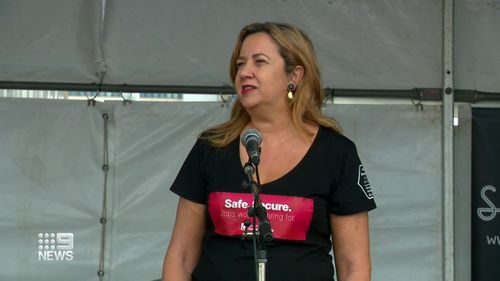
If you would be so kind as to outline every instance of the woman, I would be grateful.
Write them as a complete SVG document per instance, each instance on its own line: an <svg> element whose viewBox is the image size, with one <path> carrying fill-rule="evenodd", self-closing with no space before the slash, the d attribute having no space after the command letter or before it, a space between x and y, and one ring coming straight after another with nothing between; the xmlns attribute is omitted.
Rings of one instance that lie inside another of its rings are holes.
<svg viewBox="0 0 500 281"><path fill-rule="evenodd" d="M244 27L238 37L230 63L230 73L238 96L229 121L203 132L188 156L170 190L180 196L172 238L165 257L162 281L195 280L256 280L252 240L242 238L248 230L244 223L248 218L247 209L253 200L250 191L242 189L241 184L247 177L242 168L249 159L246 149L239 140L241 133L252 127L262 133L261 156L258 168L261 187L261 198L272 228L273 241L267 244L266 280L333 280L334 272L330 251L333 247L337 280L342 281L369 281L371 273L367 211L375 208L375 203L354 144L341 134L337 124L321 114L323 94L319 71L312 43L304 32L289 24L256 23Z"/></svg>

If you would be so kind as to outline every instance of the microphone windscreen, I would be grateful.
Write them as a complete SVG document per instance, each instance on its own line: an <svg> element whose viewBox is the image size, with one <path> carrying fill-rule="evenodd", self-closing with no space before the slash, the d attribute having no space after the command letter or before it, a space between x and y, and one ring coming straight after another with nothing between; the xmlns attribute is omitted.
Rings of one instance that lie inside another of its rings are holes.
<svg viewBox="0 0 500 281"><path fill-rule="evenodd" d="M253 139L255 139L259 146L262 142L262 135L257 129L251 128L244 131L241 136L241 141L244 146L247 147L249 141Z"/></svg>

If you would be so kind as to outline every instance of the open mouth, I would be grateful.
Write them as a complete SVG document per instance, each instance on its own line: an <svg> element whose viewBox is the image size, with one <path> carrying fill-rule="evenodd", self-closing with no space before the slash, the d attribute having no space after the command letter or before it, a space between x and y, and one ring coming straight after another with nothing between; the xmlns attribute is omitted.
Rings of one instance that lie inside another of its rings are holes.
<svg viewBox="0 0 500 281"><path fill-rule="evenodd" d="M241 89L241 94L244 95L249 93L256 89L257 89L257 87L250 85L243 85Z"/></svg>

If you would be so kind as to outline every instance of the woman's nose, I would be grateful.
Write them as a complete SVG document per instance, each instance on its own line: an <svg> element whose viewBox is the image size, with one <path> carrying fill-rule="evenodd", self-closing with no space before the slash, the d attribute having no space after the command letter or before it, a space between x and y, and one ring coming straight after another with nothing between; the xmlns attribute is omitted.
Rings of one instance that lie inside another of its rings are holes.
<svg viewBox="0 0 500 281"><path fill-rule="evenodd" d="M240 78L245 78L252 77L253 73L253 69L250 63L246 63L242 65L241 65L238 72Z"/></svg>

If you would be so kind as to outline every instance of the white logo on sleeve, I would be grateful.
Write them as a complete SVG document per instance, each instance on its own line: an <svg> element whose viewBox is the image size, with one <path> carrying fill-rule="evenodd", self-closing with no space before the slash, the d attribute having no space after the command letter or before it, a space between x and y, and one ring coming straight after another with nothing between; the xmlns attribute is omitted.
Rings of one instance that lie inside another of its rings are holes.
<svg viewBox="0 0 500 281"><path fill-rule="evenodd" d="M372 190L367 178L363 165L359 165L358 176L358 185L362 190L368 199L372 199L374 198Z"/></svg>

